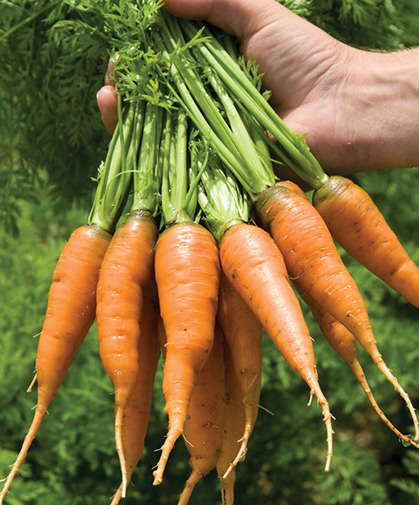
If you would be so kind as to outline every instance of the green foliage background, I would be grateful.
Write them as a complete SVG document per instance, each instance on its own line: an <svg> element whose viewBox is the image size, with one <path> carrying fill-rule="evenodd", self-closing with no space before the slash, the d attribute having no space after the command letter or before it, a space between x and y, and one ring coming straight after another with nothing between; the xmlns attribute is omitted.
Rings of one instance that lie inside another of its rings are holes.
<svg viewBox="0 0 419 505"><path fill-rule="evenodd" d="M308 312L307 319L314 341L319 377L335 418L335 451L330 473L323 472L326 445L320 407L314 403L308 408L309 392L305 384L285 363L267 337L263 341L264 350L262 406L245 462L237 469L236 502L242 505L413 505L419 502L419 454L413 449L404 447L377 418L349 370L324 341ZM33 376L38 334L42 324L49 285L56 260L71 231L86 220L89 198L72 201L78 187L66 186L63 193L48 171L25 157L24 167L6 170L4 121L0 139L1 213L16 212L20 233L16 238L2 228L0 232L0 399L0 476L6 476L30 423L37 392L24 392ZM98 355L95 328L92 328L54 401L27 459L6 500L9 505L41 504L96 505L107 502L121 479L114 447L112 387L103 370ZM418 44L419 10L415 0L289 0L286 5L346 42L375 49L394 49ZM381 282L342 252L344 260L358 284L366 302L377 339L384 358L411 396L414 404L419 405L418 361L418 311L404 302ZM130 486L126 504L174 504L189 472L185 447L180 439L171 457L163 484L157 488L152 487L152 467L157 461L167 424L163 409L161 365L156 379L154 403L145 452ZM359 174L356 179L372 196L412 257L419 264L418 206L419 169L394 170ZM72 145L70 138L57 129L58 145L71 144L72 157L67 158L64 150L57 166L75 167L79 176L87 181L96 160L103 156L107 139L94 106L94 92L90 99L83 90L90 105L81 121L90 122L89 154L83 144ZM371 387L380 406L403 432L412 432L408 412L395 392L360 349L360 355ZM220 502L220 491L215 474L209 474L196 488L190 504L212 505ZM104 68L102 60L93 63L95 82L100 85ZM14 117L9 126L19 131L19 121ZM64 118L75 119L62 104ZM33 159L39 163L42 153L33 152ZM3 101L1 111L10 114Z"/></svg>

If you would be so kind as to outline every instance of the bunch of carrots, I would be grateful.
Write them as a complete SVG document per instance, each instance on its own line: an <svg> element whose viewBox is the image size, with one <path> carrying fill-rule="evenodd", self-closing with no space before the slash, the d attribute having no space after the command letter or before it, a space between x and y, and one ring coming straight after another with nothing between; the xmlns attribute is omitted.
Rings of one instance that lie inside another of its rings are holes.
<svg viewBox="0 0 419 505"><path fill-rule="evenodd" d="M128 484L142 453L150 413L155 372L160 355L164 361L163 391L169 427L153 474L155 486L161 483L174 444L182 435L190 455L191 473L177 504L186 505L197 482L215 468L221 483L223 504L233 505L235 472L244 455L258 416L262 369L261 341L263 328L291 368L301 376L320 405L326 429L326 471L332 460L332 415L317 373L312 342L301 308L300 299L309 306L328 342L350 367L380 418L403 441L419 450L419 425L412 402L381 356L361 294L340 257L334 241L419 309L419 271L368 195L347 178L326 175L301 138L288 130L260 91L260 76L239 60L231 39L212 34L208 28L158 12L160 32L154 31L155 71L148 84L156 91L156 75L160 83L159 95L170 97L164 104L138 93L135 99L120 101L120 117L105 160L99 168L97 190L87 223L74 231L63 250L54 271L43 328L40 337L33 385L37 384L38 398L34 419L0 495L1 505L28 451L47 410L87 332L96 318L100 357L115 390L115 443L121 470L121 483L111 501L115 505L126 495ZM357 357L357 340L404 400L413 420L414 435L401 434L377 405ZM314 190L312 202L295 182L278 180L273 169L272 152Z"/></svg>

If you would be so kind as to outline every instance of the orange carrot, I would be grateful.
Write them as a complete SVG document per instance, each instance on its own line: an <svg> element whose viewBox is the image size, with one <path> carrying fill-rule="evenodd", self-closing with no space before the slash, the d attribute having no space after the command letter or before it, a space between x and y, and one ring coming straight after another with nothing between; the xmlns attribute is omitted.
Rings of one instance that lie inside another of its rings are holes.
<svg viewBox="0 0 419 505"><path fill-rule="evenodd" d="M320 387L317 376L312 342L297 298L290 284L282 255L272 238L261 228L244 223L231 226L222 236L220 244L220 257L222 268L228 279L257 316L287 362L307 383L321 405L327 430L328 449L325 470L329 469L332 452L332 429L331 416L328 403Z"/></svg>
<svg viewBox="0 0 419 505"><path fill-rule="evenodd" d="M256 206L263 223L267 227L282 253L290 276L298 281L302 287L320 306L324 310L329 313L348 329L359 341L381 371L404 399L414 423L415 440L419 439L419 427L414 408L409 397L385 363L378 349L363 299L353 279L345 267L335 245L332 237L324 221L299 187L290 182L284 183L280 182L277 186L270 188L261 194Z"/></svg>
<svg viewBox="0 0 419 505"><path fill-rule="evenodd" d="M160 349L158 337L157 322L159 315L157 293L154 278L144 287L142 309L140 320L140 336L138 344L138 372L136 384L124 410L121 438L126 462L127 479L128 483L142 454L144 447L144 441L149 420L152 398L154 380L156 369L160 354ZM123 484L122 481L110 504L117 505L122 497Z"/></svg>
<svg viewBox="0 0 419 505"><path fill-rule="evenodd" d="M154 250L157 237L157 227L153 218L149 212L133 211L115 233L104 258L100 273L97 291L97 328L100 354L103 365L114 385L115 395L115 434L117 450L121 466L123 485L122 496L125 497L127 481L127 472L123 449L121 429L124 410L135 387L139 370L138 348L140 336L140 316L142 308L143 288L150 280L153 272Z"/></svg>
<svg viewBox="0 0 419 505"><path fill-rule="evenodd" d="M177 505L187 505L194 488L197 482L215 468L220 457L223 428L225 404L224 400L225 394L225 382L223 348L223 337L220 328L216 325L212 350L208 359L203 367L196 377L194 389L189 404L183 434L190 457L189 461L192 471L187 481Z"/></svg>
<svg viewBox="0 0 419 505"><path fill-rule="evenodd" d="M217 473L221 483L222 489L222 501L223 505L233 505L234 501L234 487L236 471L236 467L231 465L239 451L241 446L241 441L246 425L246 414L242 391L235 369L230 349L225 340L224 347L225 387L225 413L221 451L220 457L217 464ZM256 418L257 412L257 408L254 416Z"/></svg>
<svg viewBox="0 0 419 505"><path fill-rule="evenodd" d="M96 300L96 289L100 267L111 238L110 234L95 225L84 225L74 231L62 251L53 274L52 284L50 288L45 318L39 342L36 361L36 367L38 387L38 400L33 420L17 458L6 480L0 495L1 504L30 447L42 422L48 407L63 381L74 356L83 341L95 318Z"/></svg>
<svg viewBox="0 0 419 505"><path fill-rule="evenodd" d="M345 361L349 366L357 379L372 406L380 418L397 436L401 440L419 449L419 444L415 443L411 438L401 433L391 422L377 404L360 363L358 359L357 354L354 335L344 326L332 316L326 312L302 289L297 280L293 280L295 287L309 307L327 341L331 346Z"/></svg>
<svg viewBox="0 0 419 505"><path fill-rule="evenodd" d="M176 440L182 434L188 405L193 389L196 375L202 368L209 356L213 343L219 284L219 265L218 250L211 234L204 228L191 222L180 222L169 227L159 237L156 248L155 267L161 313L167 337L166 359L164 368L163 389L166 400L165 412L169 415L169 430L162 448L162 453L154 474L154 485L160 484L168 458Z"/></svg>
<svg viewBox="0 0 419 505"><path fill-rule="evenodd" d="M412 304L419 308L419 269L407 253L366 191L348 179L343 177L333 176L319 189L313 194L313 204L326 223L336 241L352 256L363 265L380 278Z"/></svg>
<svg viewBox="0 0 419 505"><path fill-rule="evenodd" d="M244 430L240 438L241 444L236 456L230 462L233 469L245 456L248 441L252 432L258 411L258 406L260 394L262 359L261 344L262 326L259 320L223 273L220 278L220 292L217 318L222 328L226 340L230 348L235 371L241 388L245 412L246 421Z"/></svg>

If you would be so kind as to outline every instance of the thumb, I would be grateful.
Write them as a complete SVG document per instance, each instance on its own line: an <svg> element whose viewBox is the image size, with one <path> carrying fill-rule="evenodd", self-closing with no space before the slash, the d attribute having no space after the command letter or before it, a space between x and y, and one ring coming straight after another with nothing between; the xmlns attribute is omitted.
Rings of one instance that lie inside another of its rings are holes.
<svg viewBox="0 0 419 505"><path fill-rule="evenodd" d="M247 39L267 25L276 17L283 14L282 7L276 0L170 0L164 0L164 4L167 11L176 16L191 19L199 19L204 20L233 35L242 40Z"/></svg>

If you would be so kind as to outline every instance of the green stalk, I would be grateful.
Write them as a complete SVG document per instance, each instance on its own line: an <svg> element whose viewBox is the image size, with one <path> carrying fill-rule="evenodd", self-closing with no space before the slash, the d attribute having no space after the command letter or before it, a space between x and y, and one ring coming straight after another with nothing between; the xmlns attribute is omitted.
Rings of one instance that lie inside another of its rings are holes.
<svg viewBox="0 0 419 505"><path fill-rule="evenodd" d="M323 185L327 177L320 165L309 149L303 137L297 135L288 128L265 99L259 92L237 62L212 35L207 27L201 32L207 36L202 43L194 45L193 51L199 51L209 66L213 68L237 101L242 103L247 109L249 114L254 116L266 130L270 132L277 140L283 149L282 156L283 161L300 177L315 189ZM180 25L189 38L193 37L197 30L197 24L187 20L178 20Z"/></svg>
<svg viewBox="0 0 419 505"><path fill-rule="evenodd" d="M150 102L141 105L144 111L143 116L143 122L138 124L138 129L141 130L141 139L138 146L138 159L135 165L133 177L134 194L133 196L132 211L148 211L155 217L158 212L158 193L160 189L161 173L159 162L160 142L162 123L162 114L158 106Z"/></svg>
<svg viewBox="0 0 419 505"><path fill-rule="evenodd" d="M236 224L240 224L249 220L250 202L241 191L234 177L227 171L218 164L213 163L202 175L199 188L198 200L204 215L204 220L208 228L218 242L220 241L222 236L228 228Z"/></svg>
<svg viewBox="0 0 419 505"><path fill-rule="evenodd" d="M210 144L214 147L224 164L237 174L244 174L242 166L246 167L245 174L240 177L242 183L249 193L259 193L272 183L271 179L265 180L252 164L247 163L248 153L241 155L243 148L218 109L214 101L202 83L201 78L190 63L191 57L185 57L185 48L179 55L179 39L182 35L174 18L164 14L162 23L163 37L167 50L162 52L163 57L167 63L171 77L181 97L180 101L204 137L208 139Z"/></svg>
<svg viewBox="0 0 419 505"><path fill-rule="evenodd" d="M112 233L121 214L130 190L132 181L132 168L135 160L136 152L136 144L132 140L136 130L137 122L142 120L138 117L137 105L128 103L122 112L122 116L116 127L104 162L99 169L98 184L90 215L88 220L89 224L95 224L107 232Z"/></svg>
<svg viewBox="0 0 419 505"><path fill-rule="evenodd" d="M161 173L162 177L161 184L161 202L163 218L164 222L166 223L175 219L176 213L171 201L170 196L169 175L172 162L172 140L174 136L174 124L171 113L167 113L165 118L161 144L160 148L159 159L161 167Z"/></svg>
<svg viewBox="0 0 419 505"><path fill-rule="evenodd" d="M186 114L182 111L177 113L173 111L174 119L176 124L172 124L171 119L166 125L162 146L163 152L162 157L163 161L162 180L162 209L164 222L167 227L175 223L188 222L192 222L195 216L188 213L188 210L195 209L196 205L191 202L191 193L195 190L190 185L188 146L188 123Z"/></svg>
<svg viewBox="0 0 419 505"><path fill-rule="evenodd" d="M275 184L275 178L274 173L271 167L266 166L261 159L254 142L238 111L230 97L221 84L215 74L211 73L209 80L223 106L230 123L232 130L237 142L241 156L246 162L246 166L260 176L261 181L265 181L266 186L271 186ZM243 173L234 174L243 185L242 179Z"/></svg>

